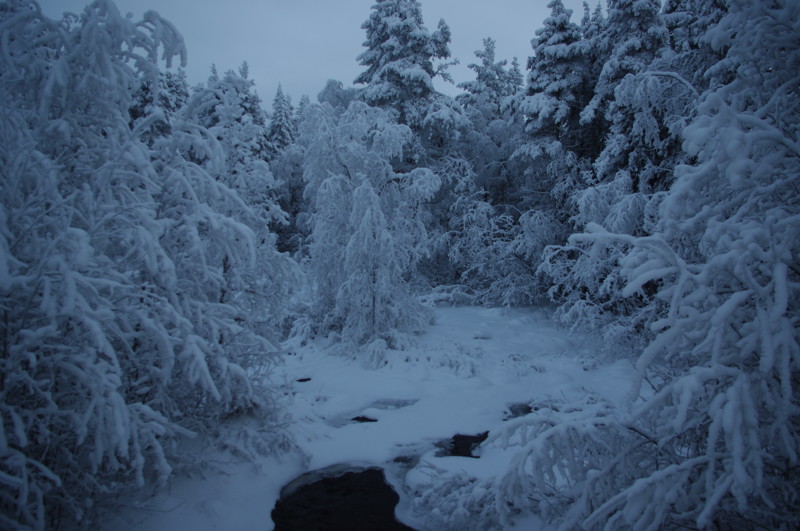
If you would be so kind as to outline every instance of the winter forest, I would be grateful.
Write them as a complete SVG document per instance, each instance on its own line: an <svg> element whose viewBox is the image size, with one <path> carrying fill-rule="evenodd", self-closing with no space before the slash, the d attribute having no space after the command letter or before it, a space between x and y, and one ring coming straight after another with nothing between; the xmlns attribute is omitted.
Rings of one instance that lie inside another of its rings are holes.
<svg viewBox="0 0 800 531"><path fill-rule="evenodd" d="M364 16L360 75L354 80L320 80L320 94L293 101L280 87L269 105L257 95L246 63L231 71L212 68L207 81L191 87L182 69L187 53L178 27L151 10L140 20L124 16L111 0L97 0L81 13L50 20L34 0L0 2L0 397L0 527L7 529L99 528L114 514L184 483L217 461L302 463L275 488L323 459L304 445L303 417L335 405L334 390L299 412L302 393L343 363L353 386L423 370L441 386L474 385L486 378L500 405L528 400L511 418L454 429L490 432L475 456L449 467L425 448L405 467L400 489L415 528L434 529L794 529L800 521L800 200L800 1L780 0L612 0L575 14L554 0L542 28L532 27L530 58L498 59L492 38L467 61L474 76L454 98L434 90L434 78L448 79L450 29L443 20L431 30L423 21L424 1L378 0ZM427 350L432 334L468 310L544 342L531 318L562 344L580 346L537 361L535 350L511 355L499 329ZM424 396L374 408L380 423L336 428L365 436L413 409L419 431L441 436L423 423ZM492 381L488 339L499 341L497 369L515 376ZM560 392L554 381L562 364L580 385ZM285 377L287 366L316 373L303 384ZM266 465L260 475L279 477Z"/></svg>

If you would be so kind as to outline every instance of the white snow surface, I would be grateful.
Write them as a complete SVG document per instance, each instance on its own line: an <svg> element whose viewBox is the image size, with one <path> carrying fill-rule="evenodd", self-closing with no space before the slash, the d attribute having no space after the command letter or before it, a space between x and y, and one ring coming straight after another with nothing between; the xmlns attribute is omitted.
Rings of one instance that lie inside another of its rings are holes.
<svg viewBox="0 0 800 531"><path fill-rule="evenodd" d="M319 343L296 349L270 378L284 390L292 419L288 429L302 452L261 458L259 462L242 462L221 453L203 469L202 477L176 478L158 494L145 501L133 502L105 522L103 530L269 530L274 527L270 514L283 486L306 472L336 466L380 466L401 497L396 513L401 522L424 530L424 515L415 515L404 488L427 465L468 474L476 478L489 478L505 469L513 451L493 446L478 459L438 455L440 448L434 445L458 434L475 434L502 429L510 405L548 399L570 402L593 393L621 405L632 381L634 371L629 361L603 362L594 353L602 349L588 336L577 336L552 322L550 309L496 309L472 307L436 307L436 322L405 351L387 351L384 367L367 369L361 359L328 354ZM360 423L349 420L362 414L378 422ZM412 458L412 464L394 463L396 457ZM530 525L519 521L518 528Z"/></svg>

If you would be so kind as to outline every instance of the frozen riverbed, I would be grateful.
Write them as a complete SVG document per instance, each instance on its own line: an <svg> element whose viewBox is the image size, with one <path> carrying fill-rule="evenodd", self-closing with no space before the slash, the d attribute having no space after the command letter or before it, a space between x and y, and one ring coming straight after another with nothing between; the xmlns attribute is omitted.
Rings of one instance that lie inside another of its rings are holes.
<svg viewBox="0 0 800 531"><path fill-rule="evenodd" d="M177 478L169 489L140 508L123 511L107 527L160 530L191 529L272 529L270 514L283 486L306 472L334 467L381 467L402 498L396 513L403 522L421 530L426 527L425 514L415 514L413 492L426 477L425 470L450 471L478 479L490 478L506 468L514 453L497 444L476 448L478 459L445 455L443 442L458 434L476 434L489 431L489 442L514 417L536 414L535 404L550 401L567 404L592 394L615 404L623 400L633 373L630 363L621 361L611 364L597 362L590 339L578 337L552 323L546 310L533 309L515 310L460 307L435 309L436 323L407 350L387 352L384 365L368 369L359 358L331 355L314 343L294 351L270 378L282 388L291 416L289 430L301 453L264 458L258 463L231 462L221 464L199 478Z"/></svg>

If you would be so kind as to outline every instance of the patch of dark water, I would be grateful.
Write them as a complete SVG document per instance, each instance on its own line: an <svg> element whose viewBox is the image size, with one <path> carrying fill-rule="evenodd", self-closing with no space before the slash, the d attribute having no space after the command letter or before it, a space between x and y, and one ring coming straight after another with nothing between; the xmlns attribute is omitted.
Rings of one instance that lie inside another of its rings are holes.
<svg viewBox="0 0 800 531"><path fill-rule="evenodd" d="M323 530L330 531L375 530L398 531L415 531L395 519L395 509L400 497L385 480L383 471L378 468L369 468L361 470L352 470L333 476L337 471L329 469L305 474L285 487L271 514L277 531Z"/></svg>
<svg viewBox="0 0 800 531"><path fill-rule="evenodd" d="M489 431L474 435L456 434L450 439L436 443L443 450L437 455L441 456L453 456L479 458L471 453L484 441L488 438Z"/></svg>

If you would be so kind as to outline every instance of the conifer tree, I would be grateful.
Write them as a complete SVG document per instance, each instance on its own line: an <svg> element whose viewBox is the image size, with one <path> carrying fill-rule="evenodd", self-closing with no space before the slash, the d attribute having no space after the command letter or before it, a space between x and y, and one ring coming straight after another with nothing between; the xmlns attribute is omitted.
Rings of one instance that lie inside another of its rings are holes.
<svg viewBox="0 0 800 531"><path fill-rule="evenodd" d="M487 37L484 41L484 49L474 52L481 64L470 64L469 68L475 72L475 79L458 85L467 92L456 97L457 101L463 106L472 126L469 130L464 132L461 143L461 151L470 163L475 173L475 184L478 189L484 189L493 200L504 201L505 191L511 179L508 159L516 142L518 132L514 126L512 112L512 99L521 87L520 73L515 60L510 68L506 68L507 60L495 61L495 41ZM462 190L471 193L475 191L469 185Z"/></svg>
<svg viewBox="0 0 800 531"><path fill-rule="evenodd" d="M432 81L437 75L450 79L445 70L446 65L436 65L434 61L447 59L449 55L450 30L443 20L439 22L437 31L430 33L424 25L420 5L416 0L378 0L372 7L371 17L361 26L366 32L365 51L358 56L359 63L367 69L356 78L355 83L364 85L363 98L369 105L393 108L398 114L399 121L414 128L419 127L426 114L428 100L436 93Z"/></svg>
<svg viewBox="0 0 800 531"><path fill-rule="evenodd" d="M486 37L483 41L484 48L475 52L475 56L480 60L480 64L471 64L467 67L475 72L475 80L463 82L457 85L466 92L455 98L465 109L477 108L486 116L488 122L500 115L501 104L505 98L514 95L521 85L520 81L516 76L520 71L506 70L507 60L495 61L495 40Z"/></svg>
<svg viewBox="0 0 800 531"><path fill-rule="evenodd" d="M426 168L435 173L441 185L428 203L426 216L428 233L440 236L444 230L448 210L454 199L454 189L473 177L470 165L461 152L459 142L463 133L468 130L470 123L459 104L451 98L437 92L432 81L437 76L452 82L446 71L448 63L434 64L438 60L443 60L450 56L449 48L450 32L444 21L440 21L436 32L430 33L423 24L420 4L414 0L379 0L373 7L369 18L362 26L366 31L365 51L357 58L366 69L356 78L355 83L366 85L358 97L367 104L391 111L396 122L408 126L414 135L411 142L407 143L401 156L392 159L392 167L397 172L407 174L417 169ZM428 273L435 275L446 269L437 263L425 268ZM437 261L447 255L442 245L437 253Z"/></svg>
<svg viewBox="0 0 800 531"><path fill-rule="evenodd" d="M529 59L529 70L525 96L521 99L518 112L526 118L526 139L513 156L526 164L525 179L520 192L525 208L548 208L559 211L563 222L567 207L562 189L577 186L578 160L591 155L597 148L598 141L592 128L578 125L579 113L588 101L592 80L586 40L582 40L580 28L570 20L572 12L564 7L560 0L554 0L549 3L552 12L532 42L535 55Z"/></svg>
<svg viewBox="0 0 800 531"><path fill-rule="evenodd" d="M281 217L281 211L277 209L271 196L274 180L266 163L273 148L267 133L266 116L259 97L254 88L254 81L248 78L248 65L244 62L238 71L229 70L221 77L214 72L205 86L194 91L182 114L186 119L206 129L219 143L224 152L226 161L224 170L217 176L224 184L237 192L260 220L268 222ZM208 156L200 156L195 161L202 164L207 160Z"/></svg>
<svg viewBox="0 0 800 531"><path fill-rule="evenodd" d="M680 75L700 92L711 83L730 81L729 77L717 80L704 76L707 70L724 57L725 48L712 48L704 36L708 29L716 25L728 9L727 2L720 0L699 1L695 0L666 0L663 7L663 17L670 36L670 45L675 54L670 60L671 69Z"/></svg>
<svg viewBox="0 0 800 531"><path fill-rule="evenodd" d="M597 36L594 45L601 50L608 50L608 56L603 65L594 88L594 94L591 100L581 113L581 122L585 124L597 119L613 120L608 114L616 86L628 74L636 74L644 71L668 43L668 34L660 13L660 2L656 0L610 0L608 7L608 16L601 31Z"/></svg>
<svg viewBox="0 0 800 531"><path fill-rule="evenodd" d="M798 111L797 72L800 53L794 44L800 35L800 15L794 2L778 1L768 4L738 0L703 39L725 57L706 74L728 81L703 91L692 121L683 131L684 146L691 159L675 169L675 182L663 195L651 235L635 238L590 226L592 233L572 236L581 251L597 255L616 244L628 251L617 255L615 272L621 297L645 299L638 309L641 328L649 331L648 343L636 362L637 376L631 396L642 400L620 426L596 432L600 437L619 438L614 456L607 456L607 477L587 476L581 511L571 511L583 527L624 524L633 527L668 525L704 527L748 527L754 522L774 529L793 525L798 478L795 472L800 425L797 391L800 347L798 299L797 230L800 216L795 174L800 161L796 123ZM660 457L642 462L638 449L643 438L658 446ZM601 484L616 484L615 493L595 499ZM630 474L629 479L620 482L620 474ZM622 465L634 461L635 469Z"/></svg>
<svg viewBox="0 0 800 531"><path fill-rule="evenodd" d="M584 101L588 77L586 72L581 41L582 37L580 28L570 20L572 12L564 7L561 0L552 0L548 5L551 9L551 15L545 19L543 27L537 31L533 44L534 55L530 60L526 97L521 110L532 118L528 128L529 133L538 136L546 135L559 141L568 134L575 135L577 116ZM574 143L573 139L564 138L563 142L571 147Z"/></svg>
<svg viewBox="0 0 800 531"><path fill-rule="evenodd" d="M134 95L134 99L130 109L132 127L136 127L136 122L140 120L155 118L154 123L141 133L142 139L151 146L157 137L165 136L170 134L173 122L177 113L189 99L189 90L184 69L179 69L175 72L169 71L159 73L158 83L154 86L146 79Z"/></svg>
<svg viewBox="0 0 800 531"><path fill-rule="evenodd" d="M271 153L271 158L277 156L281 151L294 142L296 132L295 117L294 109L291 104L291 100L289 96L284 94L281 86L279 83L272 105L272 109L267 135L270 143Z"/></svg>

